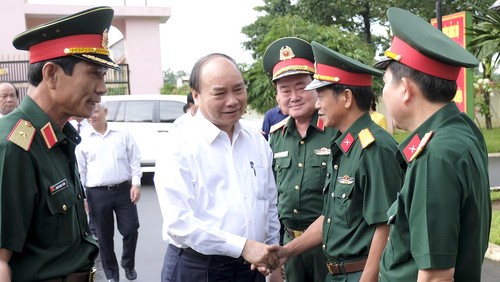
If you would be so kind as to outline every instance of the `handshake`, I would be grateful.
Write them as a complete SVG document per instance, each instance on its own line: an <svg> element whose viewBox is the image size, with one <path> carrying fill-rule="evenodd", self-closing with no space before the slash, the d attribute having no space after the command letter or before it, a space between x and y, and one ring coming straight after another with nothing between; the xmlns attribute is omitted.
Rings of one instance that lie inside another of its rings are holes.
<svg viewBox="0 0 500 282"><path fill-rule="evenodd" d="M277 245L268 245L252 240L247 240L242 253L242 256L247 262L251 263L251 269L253 270L257 269L261 273L266 276L273 272L275 270L280 268L289 258L293 254L285 247Z"/></svg>

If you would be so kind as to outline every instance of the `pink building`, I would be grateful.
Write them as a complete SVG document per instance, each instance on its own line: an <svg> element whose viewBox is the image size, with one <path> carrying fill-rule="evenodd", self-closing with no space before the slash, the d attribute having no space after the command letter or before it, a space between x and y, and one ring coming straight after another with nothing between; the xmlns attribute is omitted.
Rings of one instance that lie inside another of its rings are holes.
<svg viewBox="0 0 500 282"><path fill-rule="evenodd" d="M124 38L111 48L117 63L125 63L129 65L130 94L159 94L163 83L163 73L161 63L160 36L160 25L166 22L170 18L171 9L167 7L133 6L125 6L125 0L119 5L111 5L115 11L113 24L122 34ZM78 5L51 5L31 4L26 0L2 0L0 4L0 61L16 61L29 59L27 52L16 50L11 43L14 36L32 27L97 5L86 6ZM103 0L101 5L108 5ZM0 81L2 73L0 70Z"/></svg>

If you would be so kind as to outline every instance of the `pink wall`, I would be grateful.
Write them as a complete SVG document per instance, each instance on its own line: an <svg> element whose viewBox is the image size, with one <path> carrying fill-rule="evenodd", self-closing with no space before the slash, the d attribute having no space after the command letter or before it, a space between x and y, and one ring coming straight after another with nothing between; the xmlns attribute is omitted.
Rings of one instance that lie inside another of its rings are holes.
<svg viewBox="0 0 500 282"><path fill-rule="evenodd" d="M121 31L125 38L125 49L130 71L130 80L131 94L158 94L163 84L161 58L159 25L166 22L170 18L171 12L170 8L164 7L142 7L119 6L114 7L115 13L113 25ZM46 5L28 4L23 0L1 0L0 5L0 60L22 60L27 59L25 51L16 50L11 43L14 36L33 26L92 7L90 6L62 5Z"/></svg>

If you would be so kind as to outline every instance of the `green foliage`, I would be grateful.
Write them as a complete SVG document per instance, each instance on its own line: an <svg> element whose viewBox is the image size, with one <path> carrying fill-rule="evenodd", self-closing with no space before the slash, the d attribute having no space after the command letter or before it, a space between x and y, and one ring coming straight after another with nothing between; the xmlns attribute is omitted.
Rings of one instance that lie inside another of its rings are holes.
<svg viewBox="0 0 500 282"><path fill-rule="evenodd" d="M500 191L492 191L491 194L491 201L500 201Z"/></svg>
<svg viewBox="0 0 500 282"><path fill-rule="evenodd" d="M160 90L160 94L164 94L181 95L186 95L190 92L190 88L189 85L185 84L180 87L177 87L174 85L166 83L163 86Z"/></svg>

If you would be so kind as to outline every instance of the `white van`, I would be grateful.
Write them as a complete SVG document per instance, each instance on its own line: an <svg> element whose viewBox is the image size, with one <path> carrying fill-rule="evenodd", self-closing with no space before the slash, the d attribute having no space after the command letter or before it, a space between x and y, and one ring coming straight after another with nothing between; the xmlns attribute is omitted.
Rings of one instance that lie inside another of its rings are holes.
<svg viewBox="0 0 500 282"><path fill-rule="evenodd" d="M184 114L183 108L186 103L186 95L148 95L139 94L135 95L124 95L102 96L102 100L108 109L107 121L110 128L125 130L130 131L139 148L141 155L141 168L143 172L154 172L156 159L161 143L162 135L168 133L173 127L173 123L175 119Z"/></svg>

